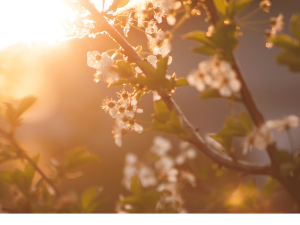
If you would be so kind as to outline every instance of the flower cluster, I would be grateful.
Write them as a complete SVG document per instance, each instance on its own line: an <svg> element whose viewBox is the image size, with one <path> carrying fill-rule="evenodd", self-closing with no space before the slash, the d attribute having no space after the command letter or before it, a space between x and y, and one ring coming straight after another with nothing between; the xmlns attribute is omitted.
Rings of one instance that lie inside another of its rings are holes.
<svg viewBox="0 0 300 225"><path fill-rule="evenodd" d="M87 53L87 62L88 66L93 68L97 70L95 74L94 75L94 80L95 82L104 81L108 83L111 83L116 82L119 80L119 76L117 72L115 72L114 63L113 59L106 53L101 54L97 51L91 51Z"/></svg>
<svg viewBox="0 0 300 225"><path fill-rule="evenodd" d="M272 24L271 30L267 30L266 33L267 38L271 38L276 36L279 31L280 33L283 29L284 24L283 19L283 14L280 13L275 19L275 17L271 17L271 26ZM267 40L266 46L267 48L271 48L273 47L273 43L268 41Z"/></svg>
<svg viewBox="0 0 300 225"><path fill-rule="evenodd" d="M155 21L153 20L152 20L148 22L148 26L146 27L145 31L148 41L148 46L150 50L151 51L152 51L154 55L161 55L164 57L169 54L170 50L171 52L170 36L171 35L166 32L164 32L160 29L158 29L158 28Z"/></svg>
<svg viewBox="0 0 300 225"><path fill-rule="evenodd" d="M195 86L198 91L203 92L206 88L208 86L213 89L217 89L220 95L224 97L229 97L239 92L241 88L241 82L237 78L236 72L232 68L229 62L220 60L216 57L205 61L200 62L198 66L198 70L191 72L187 77L188 82L191 86Z"/></svg>
<svg viewBox="0 0 300 225"><path fill-rule="evenodd" d="M269 144L271 144L274 142L272 133L270 131L274 129L280 132L282 132L292 128L295 128L299 126L299 119L298 117L294 115L290 115L282 120L270 120L254 131L248 134L244 143L244 147L243 152L245 154L255 146L257 149L261 150L265 150Z"/></svg>
<svg viewBox="0 0 300 225"><path fill-rule="evenodd" d="M134 131L140 133L143 131L143 127L137 123L136 124L135 117L136 113L141 113L144 111L141 109L139 109L137 105L138 103L134 94L135 93L130 93L124 89L117 93L119 100L117 101L107 98L103 100L102 108L114 118L115 118L115 126L113 131L116 144L120 147L122 144L122 138L123 134L129 131Z"/></svg>
<svg viewBox="0 0 300 225"><path fill-rule="evenodd" d="M268 0L263 0L259 3L259 7L265 12L269 12L271 4L272 3Z"/></svg>
<svg viewBox="0 0 300 225"><path fill-rule="evenodd" d="M172 147L170 141L157 135L154 140L154 143L150 150L151 154L154 156L155 160L149 163L143 162L138 160L137 156L132 153L127 153L125 160L125 166L123 171L124 177L121 183L130 191L131 180L134 175L137 174L142 186L145 188L155 187L158 192L166 193L158 200L157 207L158 212L162 208L167 205L173 208L177 212L186 212L183 208L183 200L180 193L181 188L184 186L184 183L190 183L194 188L196 185L196 178L191 172L185 169L180 169L180 166L184 164L186 160L190 160L196 158L196 151L187 143L181 143L179 147L181 152L174 157L173 157L168 154Z"/></svg>

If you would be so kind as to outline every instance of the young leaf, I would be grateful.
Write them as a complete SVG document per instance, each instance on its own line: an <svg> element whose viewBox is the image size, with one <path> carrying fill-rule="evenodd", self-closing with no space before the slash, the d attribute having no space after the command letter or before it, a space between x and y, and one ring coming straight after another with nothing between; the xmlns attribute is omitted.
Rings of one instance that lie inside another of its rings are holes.
<svg viewBox="0 0 300 225"><path fill-rule="evenodd" d="M28 96L30 97L26 97L22 99L19 105L16 110L16 118L18 118L27 110L36 102L37 98L36 97Z"/></svg>
<svg viewBox="0 0 300 225"><path fill-rule="evenodd" d="M131 191L134 196L138 196L142 194L142 190L140 182L137 175L133 176L131 184Z"/></svg>
<svg viewBox="0 0 300 225"><path fill-rule="evenodd" d="M214 48L210 46L206 45L203 46L195 47L192 48L192 50L193 52L207 55L213 55L217 54L217 50Z"/></svg>
<svg viewBox="0 0 300 225"><path fill-rule="evenodd" d="M80 199L82 210L87 209L98 196L100 191L99 192L99 188L90 188L86 190L85 190L83 194L81 196L81 201Z"/></svg>
<svg viewBox="0 0 300 225"><path fill-rule="evenodd" d="M300 40L300 14L294 14L291 19L291 30L294 36L299 40Z"/></svg>
<svg viewBox="0 0 300 225"><path fill-rule="evenodd" d="M227 152L231 152L232 150L232 137L228 135L213 134L215 135L210 135L210 137L211 137L222 145Z"/></svg>
<svg viewBox="0 0 300 225"><path fill-rule="evenodd" d="M277 55L276 60L278 63L282 64L286 64L289 68L291 71L298 72L300 71L300 54L296 54L295 52L289 51L285 51Z"/></svg>
<svg viewBox="0 0 300 225"><path fill-rule="evenodd" d="M213 48L217 47L216 46L214 42L209 38L211 37L207 37L205 32L201 31L195 31L193 32L188 33L182 37L184 38L182 39L186 39L198 42L209 46Z"/></svg>
<svg viewBox="0 0 300 225"><path fill-rule="evenodd" d="M177 114L175 110L173 109L170 115L170 124L173 126L180 128L182 128L182 123L181 125L180 119Z"/></svg>
<svg viewBox="0 0 300 225"><path fill-rule="evenodd" d="M26 192L29 191L30 186L29 181L28 181L26 176L23 172L18 169L16 169L13 174L12 177L12 179L13 183L14 183L22 190Z"/></svg>
<svg viewBox="0 0 300 225"><path fill-rule="evenodd" d="M228 6L227 1L223 0L213 0L216 8L217 8L218 12L222 15L225 15L227 4Z"/></svg>
<svg viewBox="0 0 300 225"><path fill-rule="evenodd" d="M234 18L232 17L236 16L242 12L252 1L253 0L232 0L229 2L228 9L228 15L230 18Z"/></svg>
<svg viewBox="0 0 300 225"><path fill-rule="evenodd" d="M179 78L175 80L176 82L176 87L182 86L186 86L189 85L188 81L184 78Z"/></svg>
<svg viewBox="0 0 300 225"><path fill-rule="evenodd" d="M91 162L99 161L99 158L95 155L93 155L89 154L85 147L77 147L68 155L66 161L64 165L66 170L72 170L79 167L84 164Z"/></svg>
<svg viewBox="0 0 300 225"><path fill-rule="evenodd" d="M0 174L0 180L4 181L8 183L12 183L13 179L12 176L14 175L10 172L6 171L2 172Z"/></svg>
<svg viewBox="0 0 300 225"><path fill-rule="evenodd" d="M167 56L163 58L158 61L157 69L157 73L156 74L158 78L165 78L167 71L168 63L168 59L169 57Z"/></svg>
<svg viewBox="0 0 300 225"><path fill-rule="evenodd" d="M128 62L124 60L118 60L117 59L116 64L119 70L118 71L120 77L123 78L127 78L127 79L131 77L134 77L134 72L129 62Z"/></svg>
<svg viewBox="0 0 300 225"><path fill-rule="evenodd" d="M198 96L202 99L217 98L222 98L222 96L220 95L218 90L216 89L209 89L205 91Z"/></svg>
<svg viewBox="0 0 300 225"><path fill-rule="evenodd" d="M169 110L168 108L165 104L163 100L157 100L159 101L154 101L154 107L157 113L163 114L167 114L171 112Z"/></svg>
<svg viewBox="0 0 300 225"><path fill-rule="evenodd" d="M139 61L141 62L136 62L136 63L142 71L147 71L145 72L153 77L155 77L156 71L156 70L149 62L145 61Z"/></svg>
<svg viewBox="0 0 300 225"><path fill-rule="evenodd" d="M276 35L275 37L268 39L268 41L273 43L275 46L287 49L290 49L295 48L295 45L292 39L287 35Z"/></svg>

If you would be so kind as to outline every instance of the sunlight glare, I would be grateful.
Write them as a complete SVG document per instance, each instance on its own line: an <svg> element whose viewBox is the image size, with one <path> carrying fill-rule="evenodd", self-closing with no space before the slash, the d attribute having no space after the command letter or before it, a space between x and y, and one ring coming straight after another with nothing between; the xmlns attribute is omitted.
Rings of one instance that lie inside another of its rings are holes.
<svg viewBox="0 0 300 225"><path fill-rule="evenodd" d="M47 41L50 45L54 44L56 40L61 38L65 35L65 31L60 24L60 20L66 18L72 19L74 16L73 12L61 3L60 0L8 0L0 0L0 23L2 30L0 40L0 47L11 45L20 42L30 43L40 41Z"/></svg>

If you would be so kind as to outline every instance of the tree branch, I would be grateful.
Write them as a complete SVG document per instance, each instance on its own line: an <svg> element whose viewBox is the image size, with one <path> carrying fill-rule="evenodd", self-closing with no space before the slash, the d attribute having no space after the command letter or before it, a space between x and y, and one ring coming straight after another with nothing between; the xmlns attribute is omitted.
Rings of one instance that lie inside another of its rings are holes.
<svg viewBox="0 0 300 225"><path fill-rule="evenodd" d="M30 157L26 154L25 150L21 148L21 147L18 143L13 136L7 133L0 128L0 134L10 141L13 146L14 146L22 152L22 156L21 157L26 159L35 169L43 178L54 190L56 194L57 195L59 196L60 194L58 190L54 185L52 182L44 173Z"/></svg>
<svg viewBox="0 0 300 225"><path fill-rule="evenodd" d="M237 74L237 78L240 80L241 84L241 88L240 93L242 97L243 102L251 117L256 127L259 127L265 123L265 120L263 116L256 105L254 101L246 83L242 75L241 71L233 54L231 53L230 52L230 57L232 60L232 66L235 71ZM213 0L205 0L204 4L205 3L207 8L210 13L212 22L215 25L219 20L220 19L218 13L214 4ZM275 142L274 144L270 144L267 148L267 151L271 161L274 166L279 164L275 158L272 153L277 149Z"/></svg>
<svg viewBox="0 0 300 225"><path fill-rule="evenodd" d="M207 146L195 129L189 122L175 103L165 91L163 88L159 88L158 92L162 99L170 110L175 109L178 114L182 119L184 127L189 136L188 141L193 144L201 151L210 158L219 164L231 169L236 170L240 172L244 172L254 174L263 174L270 175L274 172L270 166L263 166L255 164L249 163L239 160L235 161L231 158L229 156L223 155ZM118 32L114 27L110 25L101 12L99 12L89 0L80 0L81 5L87 9L91 13L94 18L95 22L101 25L108 34L123 48L125 53L128 57L130 61L137 62L143 61L140 57L130 45ZM151 77L144 68L139 68L144 72L146 76Z"/></svg>

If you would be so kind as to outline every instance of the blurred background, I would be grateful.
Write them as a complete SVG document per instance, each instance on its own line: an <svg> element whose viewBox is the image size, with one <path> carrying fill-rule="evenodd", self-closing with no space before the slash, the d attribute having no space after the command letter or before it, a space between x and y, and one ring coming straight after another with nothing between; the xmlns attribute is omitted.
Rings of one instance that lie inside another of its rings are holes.
<svg viewBox="0 0 300 225"><path fill-rule="evenodd" d="M0 102L12 102L28 95L38 96L38 101L24 116L24 123L17 132L17 138L31 156L41 151L42 156L40 164L46 173L50 173L48 165L52 158L60 160L72 149L77 146L86 146L89 151L98 155L102 161L84 167L82 177L65 181L59 184L58 188L63 192L71 189L79 193L88 186L100 186L104 188L103 195L108 200L98 211L107 213L114 212L115 204L119 194L127 194L125 188L121 186L122 172L124 164L124 157L129 151L142 156L148 151L153 142L153 136L160 135L171 139L176 152L178 141L174 137L154 131L141 134L128 134L123 137L123 144L121 148L117 147L114 142L112 131L114 123L113 119L101 109L102 101L106 96L116 98L116 92L121 88L107 88L107 84L103 82L95 83L93 79L94 69L88 67L86 55L88 51L96 50L102 52L119 47L108 36L99 34L94 38L73 39L52 46L40 41L34 48L26 43L18 43L4 44L5 40L0 35ZM243 35L239 37L240 45L235 54L256 103L266 119L279 119L292 114L300 116L300 74L292 73L284 66L276 65L275 56L281 50L276 48L269 49L265 47L266 38L261 34L242 29ZM192 124L200 129L200 134L212 133L220 130L225 120L233 111L240 112L245 108L239 104L231 105L225 100L200 100L198 91L192 87L180 87L173 96L175 100ZM168 74L176 73L178 77L186 77L191 70L196 69L199 62L208 58L202 55L191 52L189 48L195 44L189 41L182 40L182 35L193 30L206 30L209 25L205 21L205 11L201 9L202 15L196 18L192 16L177 32L171 42L173 47L171 53L173 61L168 70ZM289 21L293 13L300 13L300 0L272 0L270 13L261 13L254 17L255 20L265 20L283 13L285 22L284 33L289 33ZM154 111L151 93L142 98L140 106L145 111L137 119L151 122L151 115ZM234 153L239 157L249 161L264 163L269 162L266 152L255 150L245 156L239 151ZM146 37L143 33L131 28L128 39L129 43L133 46L142 45L145 51L147 47ZM290 146L286 133L274 133L279 148L289 150ZM300 129L293 129L292 133L296 148L300 148ZM259 188L267 181L265 176L255 176ZM241 16L245 15L257 7L260 1L256 0ZM190 212L198 212L197 202L188 207ZM285 193L281 193L281 202L290 201L289 196ZM2 31L7 32L19 29L17 25ZM160 26L163 30L170 29L165 21ZM269 28L267 25L255 26L263 30ZM204 156L200 154L200 162L209 160ZM3 164L0 168L2 170L12 166ZM283 211L284 203L275 210ZM217 185L218 181L214 181L211 185ZM236 146L240 146L240 142L236 141ZM145 124L144 129L151 125ZM41 27L37 25L37 31ZM27 31L23 30L24 36Z"/></svg>

